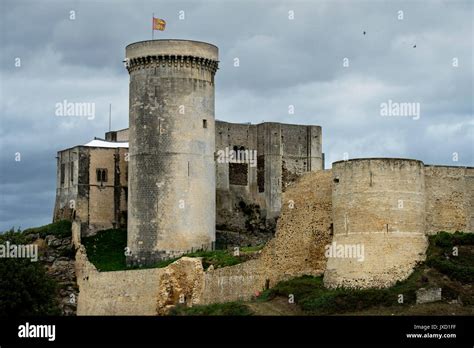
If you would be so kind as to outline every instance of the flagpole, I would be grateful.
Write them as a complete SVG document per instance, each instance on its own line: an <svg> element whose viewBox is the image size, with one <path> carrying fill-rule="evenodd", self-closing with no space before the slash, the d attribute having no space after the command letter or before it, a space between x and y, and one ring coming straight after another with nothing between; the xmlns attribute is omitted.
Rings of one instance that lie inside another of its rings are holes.
<svg viewBox="0 0 474 348"><path fill-rule="evenodd" d="M152 15L152 41L154 38L154 12Z"/></svg>

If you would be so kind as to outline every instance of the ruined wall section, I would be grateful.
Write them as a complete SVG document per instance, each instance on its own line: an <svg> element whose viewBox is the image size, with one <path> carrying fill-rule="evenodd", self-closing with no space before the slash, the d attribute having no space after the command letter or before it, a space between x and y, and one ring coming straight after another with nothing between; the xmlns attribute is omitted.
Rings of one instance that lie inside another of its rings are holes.
<svg viewBox="0 0 474 348"><path fill-rule="evenodd" d="M281 124L282 148L282 189L283 191L296 180L296 178L306 172L314 171L323 169L322 156L322 132L320 126L306 126L286 124Z"/></svg>
<svg viewBox="0 0 474 348"><path fill-rule="evenodd" d="M225 225L232 230L245 230L244 222L246 218L237 207L241 201L248 205L253 204L258 205L262 214L269 226L273 225L281 210L281 196L283 191L303 173L322 169L322 143L321 127L317 126L296 125L268 122L254 125L250 124L238 124L219 121L216 124L216 151L226 149L242 149L257 150L257 161L256 166L246 166L239 164L223 164L217 163L217 226ZM246 171L247 180L245 185L233 182L233 171L240 168Z"/></svg>
<svg viewBox="0 0 474 348"><path fill-rule="evenodd" d="M279 281L303 275L322 275L326 266L326 258L324 254L325 246L331 243L332 207L332 175L331 170L327 170L303 174L283 195L281 216L278 221L276 235L264 248L260 259L267 277L270 281L270 286L274 286Z"/></svg>
<svg viewBox="0 0 474 348"><path fill-rule="evenodd" d="M470 167L458 167L425 165L425 171L426 193L426 230L428 234L434 234L440 231L453 232L457 231L470 232L474 231L474 168Z"/></svg>
<svg viewBox="0 0 474 348"><path fill-rule="evenodd" d="M221 163L217 154L221 151L231 150L243 148L250 151L257 150L256 126L248 124L237 124L220 121L216 121L216 225L233 231L241 231L245 230L245 222L246 218L239 208L239 203L242 201L248 204L257 204L264 207L265 202L263 194L259 194L257 187L257 166L242 163L238 164ZM233 175L246 175L245 186L242 181L237 183L231 179ZM240 171L243 173L232 173L236 171Z"/></svg>

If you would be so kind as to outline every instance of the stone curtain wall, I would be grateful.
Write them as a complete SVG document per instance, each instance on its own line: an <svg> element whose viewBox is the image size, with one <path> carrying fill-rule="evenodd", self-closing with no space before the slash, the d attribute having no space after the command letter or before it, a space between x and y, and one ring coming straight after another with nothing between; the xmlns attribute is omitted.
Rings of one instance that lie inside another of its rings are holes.
<svg viewBox="0 0 474 348"><path fill-rule="evenodd" d="M362 261L344 254L340 257L331 257L328 261L324 279L326 286L333 287L342 286L363 288L392 286L396 281L405 279L410 275L417 262L424 260L427 246L427 234L432 234L442 231L453 232L458 231L473 232L474 184L474 168L438 166L425 166L421 161L397 159L361 159L333 163L334 188L333 193L334 241L338 246L350 248L359 246L364 248L364 256Z"/></svg>
<svg viewBox="0 0 474 348"><path fill-rule="evenodd" d="M426 230L428 234L432 234L442 231L452 232L459 231L474 231L474 168L438 166L425 166L426 204Z"/></svg>
<svg viewBox="0 0 474 348"><path fill-rule="evenodd" d="M157 315L157 295L160 275L164 272L164 269L151 269L124 271L106 272L98 272L96 269L88 260L83 246L81 246L76 253L76 274L79 291L77 311L77 315Z"/></svg>
<svg viewBox="0 0 474 348"><path fill-rule="evenodd" d="M366 288L389 286L409 276L417 262L424 259L427 242L424 222L438 230L468 230L472 226L473 168L453 168L425 166L419 161L374 159L335 163L333 169L304 174L283 193L281 217L278 222L276 235L262 251L260 257L234 266L204 271L199 259L183 258L165 268L110 272L98 272L88 260L84 249L80 244L76 259L76 271L79 288L77 315L160 315L184 297L186 305L206 304L249 299L258 292L283 280L307 274L318 275L324 273L326 285L330 287L341 286ZM353 258L325 258L325 246L334 242L338 245L364 245L364 261ZM74 233L80 235L79 227L75 224ZM444 211L455 212L449 215L440 215ZM78 244L79 238L72 237ZM404 202L400 207L399 198Z"/></svg>
<svg viewBox="0 0 474 348"><path fill-rule="evenodd" d="M204 271L200 259L184 257L165 268L107 272L98 272L88 260L84 247L79 244L76 259L76 270L80 292L78 302L78 315L163 315L169 307L178 303L181 295L187 305L215 303L249 299L267 286L272 286L281 280L305 274L320 275L325 268L324 247L330 240L329 234L331 221L331 175L330 170L304 174L300 179L301 185L296 184L290 187L283 197L284 204L278 224L276 236L262 251L260 258L248 261L234 266ZM287 204L290 200L294 204Z"/></svg>

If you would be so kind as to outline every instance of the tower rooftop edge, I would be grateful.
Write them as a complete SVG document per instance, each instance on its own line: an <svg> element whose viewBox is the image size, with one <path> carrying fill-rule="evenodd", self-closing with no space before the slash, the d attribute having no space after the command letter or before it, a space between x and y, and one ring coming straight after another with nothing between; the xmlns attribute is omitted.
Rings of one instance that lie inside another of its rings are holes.
<svg viewBox="0 0 474 348"><path fill-rule="evenodd" d="M151 40L136 42L126 46L126 58L131 59L157 55L164 56L192 56L212 60L218 62L218 47L209 43L198 41L174 39L161 39L159 40Z"/></svg>

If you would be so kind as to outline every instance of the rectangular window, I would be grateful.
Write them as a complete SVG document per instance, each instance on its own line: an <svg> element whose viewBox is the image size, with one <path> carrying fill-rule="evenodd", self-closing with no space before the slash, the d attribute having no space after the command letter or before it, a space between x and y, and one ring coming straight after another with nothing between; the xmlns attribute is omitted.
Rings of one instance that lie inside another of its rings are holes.
<svg viewBox="0 0 474 348"><path fill-rule="evenodd" d="M264 156L258 156L257 159L257 178L258 192L264 192L265 182L265 161Z"/></svg>
<svg viewBox="0 0 474 348"><path fill-rule="evenodd" d="M63 164L65 163L61 164L60 171L60 183L63 184L64 184L65 178L65 164Z"/></svg>
<svg viewBox="0 0 474 348"><path fill-rule="evenodd" d="M70 180L72 184L74 180L74 162L71 162L70 165Z"/></svg>
<svg viewBox="0 0 474 348"><path fill-rule="evenodd" d="M203 128L207 128L207 120L205 119L203 119Z"/></svg>

